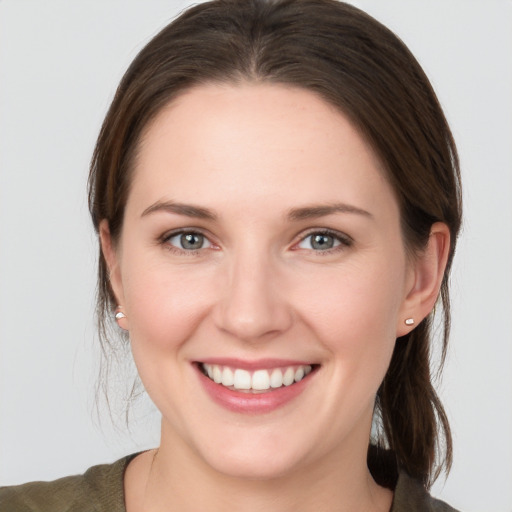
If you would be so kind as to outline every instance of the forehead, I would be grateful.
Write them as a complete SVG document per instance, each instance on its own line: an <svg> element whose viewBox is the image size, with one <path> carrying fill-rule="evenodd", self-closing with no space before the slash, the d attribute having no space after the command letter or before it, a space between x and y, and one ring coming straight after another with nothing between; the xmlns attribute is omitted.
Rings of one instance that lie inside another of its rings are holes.
<svg viewBox="0 0 512 512"><path fill-rule="evenodd" d="M165 195L181 201L200 201L207 204L239 198L258 200L262 203L279 193L283 203L306 203L321 200L334 202L346 200L367 202L383 192L392 198L393 194L375 154L346 117L342 113L310 91L298 88L272 84L217 85L213 84L190 89L166 106L147 127L142 137L136 161L132 191L148 200L159 200Z"/></svg>

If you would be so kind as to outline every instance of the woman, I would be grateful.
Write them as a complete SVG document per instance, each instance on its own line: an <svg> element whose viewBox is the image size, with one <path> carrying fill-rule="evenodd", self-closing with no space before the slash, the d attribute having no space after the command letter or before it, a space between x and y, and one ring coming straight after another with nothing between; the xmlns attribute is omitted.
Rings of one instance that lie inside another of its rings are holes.
<svg viewBox="0 0 512 512"><path fill-rule="evenodd" d="M113 316L129 338L141 381L163 416L160 447L58 482L7 488L0 492L0 504L32 510L85 510L93 504L100 510L244 510L452 510L446 505L429 497L426 490L442 468L451 463L451 439L447 419L430 381L429 357L432 311L440 294L445 318L444 350L449 332L448 277L460 223L460 193L457 154L449 128L426 76L404 45L382 25L353 7L330 0L262 1L213 1L190 9L155 37L133 62L122 81L99 136L90 172L90 211L101 242L98 313L104 335Z"/></svg>

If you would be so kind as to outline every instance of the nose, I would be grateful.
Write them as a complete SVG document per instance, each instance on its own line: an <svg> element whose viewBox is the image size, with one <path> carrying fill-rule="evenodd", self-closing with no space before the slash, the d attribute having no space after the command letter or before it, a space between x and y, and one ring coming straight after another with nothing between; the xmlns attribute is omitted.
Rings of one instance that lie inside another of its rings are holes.
<svg viewBox="0 0 512 512"><path fill-rule="evenodd" d="M233 260L226 271L221 298L216 306L215 319L217 327L223 331L241 340L255 342L275 337L289 329L292 323L293 316L287 300L286 294L280 284L283 284L276 264L272 264L269 258L252 254L247 257L240 255Z"/></svg>

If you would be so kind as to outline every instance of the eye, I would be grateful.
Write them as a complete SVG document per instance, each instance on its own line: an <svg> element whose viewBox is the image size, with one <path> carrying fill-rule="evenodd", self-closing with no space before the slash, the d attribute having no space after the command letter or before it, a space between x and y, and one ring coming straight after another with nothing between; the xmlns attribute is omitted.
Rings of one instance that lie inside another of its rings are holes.
<svg viewBox="0 0 512 512"><path fill-rule="evenodd" d="M198 250L212 247L211 243L203 234L196 232L179 232L181 233L176 233L166 238L166 244L167 243L175 248L180 249L184 251L194 251Z"/></svg>
<svg viewBox="0 0 512 512"><path fill-rule="evenodd" d="M323 231L321 232L312 232L302 239L297 245L298 248L316 251L327 251L342 246L350 246L352 241L345 235L334 233L327 231Z"/></svg>

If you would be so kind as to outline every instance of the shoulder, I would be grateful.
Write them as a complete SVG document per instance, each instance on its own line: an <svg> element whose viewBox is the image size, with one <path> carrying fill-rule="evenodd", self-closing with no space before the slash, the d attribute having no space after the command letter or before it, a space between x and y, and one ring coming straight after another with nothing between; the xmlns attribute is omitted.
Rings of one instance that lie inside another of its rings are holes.
<svg viewBox="0 0 512 512"><path fill-rule="evenodd" d="M0 487L0 511L6 512L124 512L124 496L123 485L124 471L134 455L124 458L112 464L106 464L92 467L82 475L71 476L48 482L33 482L15 486L5 487Z"/></svg>
<svg viewBox="0 0 512 512"><path fill-rule="evenodd" d="M431 497L422 484L402 471L399 476L394 495L393 504L391 512L410 512L414 511L421 512L458 512L444 502Z"/></svg>

